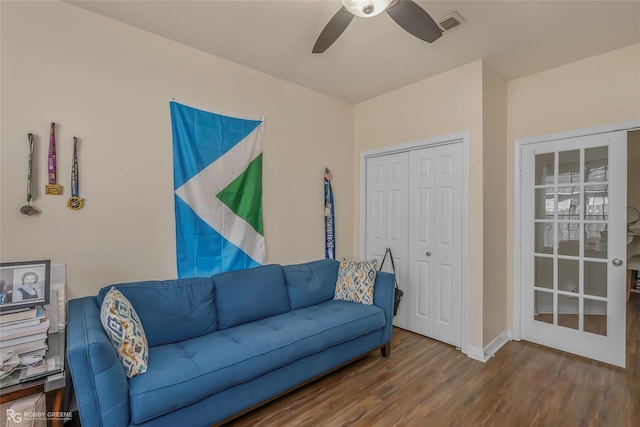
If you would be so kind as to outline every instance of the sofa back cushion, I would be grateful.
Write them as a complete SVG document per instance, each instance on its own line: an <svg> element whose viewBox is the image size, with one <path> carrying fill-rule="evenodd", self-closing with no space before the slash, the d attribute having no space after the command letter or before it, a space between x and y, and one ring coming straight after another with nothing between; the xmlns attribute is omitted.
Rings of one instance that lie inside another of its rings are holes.
<svg viewBox="0 0 640 427"><path fill-rule="evenodd" d="M288 291L291 308L292 310L306 307L324 302L333 299L339 265L338 261L329 259L325 259L301 264L285 266L283 268Z"/></svg>
<svg viewBox="0 0 640 427"><path fill-rule="evenodd" d="M203 335L217 330L217 315L215 310L213 281L209 278L188 278L175 280L134 282L114 285L131 303L137 313L144 328L149 346L154 346L181 341ZM112 286L101 288L98 295L98 303L102 304L103 299Z"/></svg>
<svg viewBox="0 0 640 427"><path fill-rule="evenodd" d="M219 328L224 329L290 311L288 296L282 266L278 265L267 265L254 268L223 273L213 276L216 290L216 304L218 316Z"/></svg>

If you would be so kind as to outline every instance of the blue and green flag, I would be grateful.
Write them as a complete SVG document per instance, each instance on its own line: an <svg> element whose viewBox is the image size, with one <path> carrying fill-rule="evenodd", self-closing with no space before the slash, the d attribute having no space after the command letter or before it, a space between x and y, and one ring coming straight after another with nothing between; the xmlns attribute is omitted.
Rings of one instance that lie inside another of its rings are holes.
<svg viewBox="0 0 640 427"><path fill-rule="evenodd" d="M263 121L229 117L197 109L171 101L170 105L173 140L177 266L179 278L209 276L216 273L252 267L263 264L265 257L262 215L262 175Z"/></svg>

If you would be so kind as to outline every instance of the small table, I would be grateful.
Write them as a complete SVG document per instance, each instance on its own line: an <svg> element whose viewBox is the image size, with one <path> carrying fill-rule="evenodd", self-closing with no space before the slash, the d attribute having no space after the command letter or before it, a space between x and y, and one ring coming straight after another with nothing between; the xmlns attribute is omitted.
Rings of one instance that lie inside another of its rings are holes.
<svg viewBox="0 0 640 427"><path fill-rule="evenodd" d="M52 359L60 360L53 368L29 377L24 377L19 370L0 380L0 404L12 401L38 393L46 393L47 412L55 412L55 416L48 418L47 422L48 426L57 427L62 427L66 417L63 408L65 392L65 369L64 365L65 357L65 331L48 334L48 349L45 355L45 360Z"/></svg>

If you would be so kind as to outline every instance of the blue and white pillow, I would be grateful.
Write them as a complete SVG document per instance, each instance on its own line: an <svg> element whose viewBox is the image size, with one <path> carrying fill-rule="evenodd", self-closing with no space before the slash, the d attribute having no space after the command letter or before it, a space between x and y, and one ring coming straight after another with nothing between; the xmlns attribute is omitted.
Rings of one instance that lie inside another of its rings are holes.
<svg viewBox="0 0 640 427"><path fill-rule="evenodd" d="M376 275L376 269L377 261L374 259L370 261L357 262L342 260L339 267L334 296L334 300L342 300L360 303L367 305L372 305L374 298L374 286Z"/></svg>
<svg viewBox="0 0 640 427"><path fill-rule="evenodd" d="M128 379L147 371L149 350L145 333L139 318L129 300L113 286L106 295L101 306L100 319L103 327L119 357Z"/></svg>

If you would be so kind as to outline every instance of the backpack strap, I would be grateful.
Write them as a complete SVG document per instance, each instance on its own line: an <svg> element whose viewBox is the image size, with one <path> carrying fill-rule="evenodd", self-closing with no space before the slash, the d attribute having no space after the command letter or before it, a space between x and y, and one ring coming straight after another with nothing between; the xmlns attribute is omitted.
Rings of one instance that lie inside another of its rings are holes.
<svg viewBox="0 0 640 427"><path fill-rule="evenodd" d="M398 287L397 279L396 275L396 271L394 261L391 250L388 246L386 249L386 251L382 261L380 265L379 271L382 271L383 266L388 254L390 259L393 273L394 275L394 283L396 290Z"/></svg>

